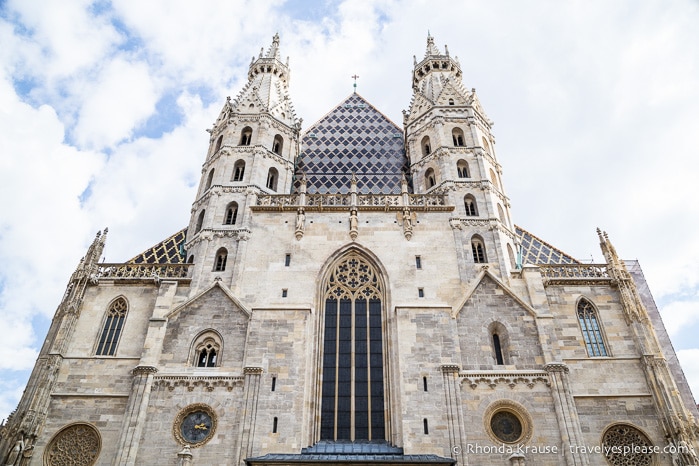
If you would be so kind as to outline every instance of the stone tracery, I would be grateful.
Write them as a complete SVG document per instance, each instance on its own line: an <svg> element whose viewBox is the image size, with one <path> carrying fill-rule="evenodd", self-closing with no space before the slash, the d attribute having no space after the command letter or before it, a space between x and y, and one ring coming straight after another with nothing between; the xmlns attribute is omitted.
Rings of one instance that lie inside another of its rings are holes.
<svg viewBox="0 0 699 466"><path fill-rule="evenodd" d="M50 442L46 449L44 456L44 466L90 466L95 464L100 453L101 447L101 438L99 432L91 425L83 423L77 423L65 427L56 434Z"/></svg>

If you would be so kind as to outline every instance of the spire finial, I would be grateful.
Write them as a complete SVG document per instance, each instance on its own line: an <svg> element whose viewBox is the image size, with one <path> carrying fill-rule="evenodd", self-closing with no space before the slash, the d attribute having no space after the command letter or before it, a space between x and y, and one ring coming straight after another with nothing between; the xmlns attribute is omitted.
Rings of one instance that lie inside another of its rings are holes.
<svg viewBox="0 0 699 466"><path fill-rule="evenodd" d="M279 59L279 45L280 41L278 32L274 34L272 44L266 56L266 58L275 58Z"/></svg>
<svg viewBox="0 0 699 466"><path fill-rule="evenodd" d="M433 38L428 29L426 57L427 56L432 55L440 55L440 53L434 43L434 38Z"/></svg>
<svg viewBox="0 0 699 466"><path fill-rule="evenodd" d="M354 90L355 95L357 91L357 79L360 77L356 74L351 77L353 80L354 78L354 85L353 83Z"/></svg>

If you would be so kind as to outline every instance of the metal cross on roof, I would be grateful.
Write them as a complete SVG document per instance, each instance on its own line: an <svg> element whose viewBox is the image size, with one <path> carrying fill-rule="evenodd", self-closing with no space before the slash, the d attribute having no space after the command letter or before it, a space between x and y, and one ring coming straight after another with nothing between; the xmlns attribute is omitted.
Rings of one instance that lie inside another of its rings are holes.
<svg viewBox="0 0 699 466"><path fill-rule="evenodd" d="M354 83L353 88L354 86L354 93L356 93L357 85L357 79L360 77L356 74L351 77L354 79Z"/></svg>

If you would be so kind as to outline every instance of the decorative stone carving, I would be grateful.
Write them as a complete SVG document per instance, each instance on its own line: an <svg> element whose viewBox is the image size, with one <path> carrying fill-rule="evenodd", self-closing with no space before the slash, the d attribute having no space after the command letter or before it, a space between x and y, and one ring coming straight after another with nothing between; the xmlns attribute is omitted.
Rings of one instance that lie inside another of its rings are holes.
<svg viewBox="0 0 699 466"><path fill-rule="evenodd" d="M550 381L547 373L538 371L526 372L511 372L503 371L501 372L471 372L463 373L459 376L463 377L463 382L467 383L472 389L476 389L480 384L484 384L494 389L500 384L505 384L512 388L519 384L524 384L530 389L534 387L536 383L542 383L550 387Z"/></svg>
<svg viewBox="0 0 699 466"><path fill-rule="evenodd" d="M485 411L483 419L485 429L489 436L498 444L525 444L530 440L533 432L533 422L531 417L525 407L518 403L512 400L498 400L489 405Z"/></svg>
<svg viewBox="0 0 699 466"><path fill-rule="evenodd" d="M615 424L608 428L603 435L602 442L604 449L604 454L609 464L616 466L650 466L654 464L653 459L653 455L650 451L652 447L652 444L646 435L633 426L626 424ZM633 446L637 448L630 448Z"/></svg>
<svg viewBox="0 0 699 466"><path fill-rule="evenodd" d="M353 241L355 241L358 235L358 221L357 210L353 208L350 212L350 217L349 221L350 229L349 233L352 240Z"/></svg>
<svg viewBox="0 0 699 466"><path fill-rule="evenodd" d="M402 227L404 236L409 242L412 237L414 224L416 223L417 219L416 213L412 212L407 207L401 213L397 213L396 217L399 222L401 222Z"/></svg>
<svg viewBox="0 0 699 466"><path fill-rule="evenodd" d="M303 208L299 208L297 212L296 220L295 225L295 236L297 241L302 239L304 234L305 226L305 214Z"/></svg>
<svg viewBox="0 0 699 466"><path fill-rule="evenodd" d="M97 429L90 425L85 423L76 423L65 427L56 433L45 449L44 458L44 464L51 466L91 466L95 464L99 456L101 449L101 438Z"/></svg>
<svg viewBox="0 0 699 466"><path fill-rule="evenodd" d="M243 387L243 377L229 376L214 376L210 377L188 376L156 376L153 385L158 388L165 388L171 391L178 387L184 387L190 392L199 387L207 391L213 391L218 388L222 388L232 392L236 385Z"/></svg>

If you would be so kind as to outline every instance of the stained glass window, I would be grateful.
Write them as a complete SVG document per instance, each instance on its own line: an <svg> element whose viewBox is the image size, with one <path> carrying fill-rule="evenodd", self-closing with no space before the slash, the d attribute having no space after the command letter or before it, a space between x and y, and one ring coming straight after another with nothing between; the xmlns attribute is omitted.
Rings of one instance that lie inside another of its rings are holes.
<svg viewBox="0 0 699 466"><path fill-rule="evenodd" d="M385 440L382 317L382 288L375 269L363 258L353 252L339 262L331 274L325 289L325 312L321 425L321 440Z"/></svg>
<svg viewBox="0 0 699 466"><path fill-rule="evenodd" d="M585 344L589 356L608 356L598 321L597 312L590 302L582 298L578 304L577 313Z"/></svg>

